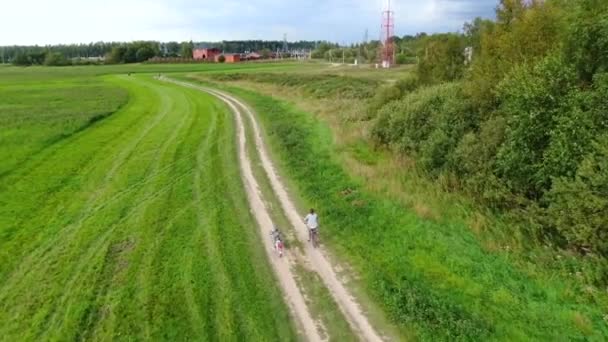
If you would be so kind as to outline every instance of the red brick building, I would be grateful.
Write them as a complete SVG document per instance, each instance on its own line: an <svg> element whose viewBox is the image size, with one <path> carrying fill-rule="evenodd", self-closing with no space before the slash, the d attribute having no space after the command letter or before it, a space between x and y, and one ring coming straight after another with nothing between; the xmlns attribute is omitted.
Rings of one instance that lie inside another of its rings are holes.
<svg viewBox="0 0 608 342"><path fill-rule="evenodd" d="M235 63L240 62L240 54L226 54L222 55L225 57L225 63ZM219 57L220 56L216 57L216 62L217 62Z"/></svg>
<svg viewBox="0 0 608 342"><path fill-rule="evenodd" d="M193 50L193 59L197 60L208 61L217 61L217 56L221 55L221 51L219 49L215 48L198 48Z"/></svg>

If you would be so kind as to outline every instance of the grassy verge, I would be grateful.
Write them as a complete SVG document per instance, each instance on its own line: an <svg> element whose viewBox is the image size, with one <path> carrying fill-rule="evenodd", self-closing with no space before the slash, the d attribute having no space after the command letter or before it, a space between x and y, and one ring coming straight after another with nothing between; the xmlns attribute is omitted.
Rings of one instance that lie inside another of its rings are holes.
<svg viewBox="0 0 608 342"><path fill-rule="evenodd" d="M419 337L426 339L554 339L601 338L607 334L601 309L604 296L596 292L585 292L575 281L535 267L525 268L519 267L509 254L489 252L463 220L436 219L423 215L378 192L371 191L359 181L349 176L332 146L332 136L327 134L327 128L287 103L251 92L232 89L257 110L270 137L271 144L282 160L286 172L295 182L300 193L320 210L326 233L323 237L337 252L343 260L349 260L360 275L368 291L396 323L405 329L414 329Z"/></svg>
<svg viewBox="0 0 608 342"><path fill-rule="evenodd" d="M134 339L139 340L295 340L297 336L256 234L238 172L233 125L230 113L214 99L199 92L156 82L150 78L122 76L107 80L129 91L129 102L116 113L72 135L34 156L0 182L0 337L10 340Z"/></svg>

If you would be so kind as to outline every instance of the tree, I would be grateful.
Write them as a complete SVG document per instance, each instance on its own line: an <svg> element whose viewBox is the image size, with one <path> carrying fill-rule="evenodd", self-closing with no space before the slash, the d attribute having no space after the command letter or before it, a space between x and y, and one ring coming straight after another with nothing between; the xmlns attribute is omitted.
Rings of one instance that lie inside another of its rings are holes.
<svg viewBox="0 0 608 342"><path fill-rule="evenodd" d="M590 83L594 75L598 72L604 72L608 71L608 8L605 4L605 1L597 0L589 0L585 1L581 1L577 9L575 9L575 15L567 30L566 52L569 60L576 65L578 74L585 82Z"/></svg>
<svg viewBox="0 0 608 342"><path fill-rule="evenodd" d="M400 65L409 64L414 64L415 62L415 58L413 59L406 54L404 53L400 53L396 55L396 61L395 59L396 64Z"/></svg>
<svg viewBox="0 0 608 342"><path fill-rule="evenodd" d="M460 34L438 34L430 36L424 39L421 47L418 52L418 56L419 62L417 70L418 76L421 82L429 84L445 81L451 81L456 80L462 77L465 63L464 50L464 39Z"/></svg>
<svg viewBox="0 0 608 342"><path fill-rule="evenodd" d="M224 63L226 60L225 56L224 55L220 55L218 58L218 62L220 63Z"/></svg>
<svg viewBox="0 0 608 342"><path fill-rule="evenodd" d="M271 53L269 49L263 49L260 51L261 57L264 59L268 59L269 57L270 59Z"/></svg>
<svg viewBox="0 0 608 342"><path fill-rule="evenodd" d="M49 66L64 66L69 64L69 62L62 53L58 52L48 51L45 58L44 63L44 65Z"/></svg>
<svg viewBox="0 0 608 342"><path fill-rule="evenodd" d="M128 49L124 46L116 46L106 55L105 62L108 64L113 64L124 63L124 57Z"/></svg>
<svg viewBox="0 0 608 342"><path fill-rule="evenodd" d="M508 128L505 143L501 148L498 154L498 167L502 177L512 185L516 191L520 191L531 199L539 199L550 186L551 177L566 175L551 172L551 165L557 161L550 162L546 158L545 154L551 146L552 137L556 132L559 117L563 117L577 110L575 100L577 90L575 86L575 74L572 67L564 63L563 59L557 56L549 56L532 67L525 65L516 68L498 87L501 104L500 110L508 117Z"/></svg>
<svg viewBox="0 0 608 342"><path fill-rule="evenodd" d="M154 51L151 47L147 46L141 46L137 51L135 56L137 62L143 62L155 56L155 52Z"/></svg>
<svg viewBox="0 0 608 342"><path fill-rule="evenodd" d="M180 52L180 44L176 42L169 42L164 45L165 49L166 57L177 57Z"/></svg>
<svg viewBox="0 0 608 342"><path fill-rule="evenodd" d="M192 41L188 42L183 42L181 45L181 51L180 53L182 58L193 58L193 53L194 45Z"/></svg>
<svg viewBox="0 0 608 342"><path fill-rule="evenodd" d="M30 61L32 65L41 65L43 64L46 57L46 51L45 51L41 49L37 49L36 51L32 51L28 53L28 56Z"/></svg>
<svg viewBox="0 0 608 342"><path fill-rule="evenodd" d="M494 22L490 20L486 20L478 17L472 22L465 23L463 30L464 32L466 45L472 47L474 56L478 55L481 50L482 35L486 32L491 32L494 26Z"/></svg>
<svg viewBox="0 0 608 342"><path fill-rule="evenodd" d="M26 54L22 52L18 52L14 57L12 61L13 64L17 66L28 66L32 64L27 54Z"/></svg>
<svg viewBox="0 0 608 342"><path fill-rule="evenodd" d="M500 0L500 2L497 11L497 22L508 27L517 19L522 17L526 7L526 0Z"/></svg>
<svg viewBox="0 0 608 342"><path fill-rule="evenodd" d="M317 47L312 53L312 58L324 58L327 52L335 46L327 42L321 42Z"/></svg>

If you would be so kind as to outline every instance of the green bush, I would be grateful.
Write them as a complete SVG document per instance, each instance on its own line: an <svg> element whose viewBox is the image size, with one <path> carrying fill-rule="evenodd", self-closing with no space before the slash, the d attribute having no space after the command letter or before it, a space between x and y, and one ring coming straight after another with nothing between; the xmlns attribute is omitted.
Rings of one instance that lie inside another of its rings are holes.
<svg viewBox="0 0 608 342"><path fill-rule="evenodd" d="M397 150L420 157L425 170L434 173L443 169L452 151L464 134L478 124L476 115L462 95L460 84L450 83L425 88L405 96L401 100L390 103L382 108L372 130L372 135L378 143L390 146Z"/></svg>
<svg viewBox="0 0 608 342"><path fill-rule="evenodd" d="M396 54L395 63L399 65L415 64L417 60L415 56L411 56L407 54L403 53Z"/></svg>
<svg viewBox="0 0 608 342"><path fill-rule="evenodd" d="M495 158L498 148L503 144L506 127L506 119L502 116L496 116L482 123L478 132L471 131L464 135L458 144L452 156L451 169L464 178L477 174L492 171L495 162Z"/></svg>
<svg viewBox="0 0 608 342"><path fill-rule="evenodd" d="M438 34L430 36L423 40L422 48L418 52L418 59L417 74L422 83L431 84L446 81L453 81L457 80L463 76L465 64L464 55L464 38L461 34Z"/></svg>
<svg viewBox="0 0 608 342"><path fill-rule="evenodd" d="M579 5L572 15L571 22L567 29L566 50L569 60L575 65L580 78L588 82L592 80L595 74L599 72L608 72L608 7L604 0L586 0L584 1L578 1Z"/></svg>
<svg viewBox="0 0 608 342"><path fill-rule="evenodd" d="M27 54L23 53L17 53L14 57L12 61L12 64L18 66L28 66L32 64L31 60L30 59Z"/></svg>
<svg viewBox="0 0 608 342"><path fill-rule="evenodd" d="M148 46L143 46L136 50L136 61L138 62L142 62L146 61L150 59L156 55L155 51L150 47Z"/></svg>
<svg viewBox="0 0 608 342"><path fill-rule="evenodd" d="M501 116L496 116L482 123L479 131L470 131L463 136L449 158L450 170L459 177L466 192L488 207L495 209L503 209L512 206L513 199L510 191L494 172L497 149L503 144L506 128L506 119Z"/></svg>
<svg viewBox="0 0 608 342"><path fill-rule="evenodd" d="M370 119L376 116L378 111L385 105L390 102L397 100L401 98L403 94L401 90L398 86L394 85L389 85L391 86L386 86L379 89L371 100L369 101L367 109L367 117L364 119Z"/></svg>
<svg viewBox="0 0 608 342"><path fill-rule="evenodd" d="M404 94L410 93L416 90L420 87L420 82L418 78L414 75L408 75L408 76L400 79L396 82L395 86L400 89L401 93Z"/></svg>
<svg viewBox="0 0 608 342"><path fill-rule="evenodd" d="M398 80L394 85L384 86L378 90L368 104L366 112L368 116L364 119L371 119L376 117L380 109L389 103L397 100L419 88L420 84L418 78L410 74L409 76Z"/></svg>
<svg viewBox="0 0 608 342"><path fill-rule="evenodd" d="M590 109L594 123L599 129L608 130L608 73L604 73L596 74L594 78L593 91L590 97Z"/></svg>
<svg viewBox="0 0 608 342"><path fill-rule="evenodd" d="M426 171L432 174L437 175L443 168L449 155L451 149L454 145L449 136L443 129L439 128L432 131L428 138L421 144L418 162L421 167Z"/></svg>
<svg viewBox="0 0 608 342"><path fill-rule="evenodd" d="M581 164L574 179L562 177L556 180L555 185L548 195L551 204L548 210L556 227L571 245L591 250L600 253L604 256L608 256L608 135L604 135L593 147L592 152L587 155Z"/></svg>
<svg viewBox="0 0 608 342"><path fill-rule="evenodd" d="M514 191L521 192L532 199L539 199L550 186L551 177L560 175L551 171L559 167L560 160L548 160L544 157L550 152L553 135L558 134L556 130L560 117L567 121L567 117L577 106L576 99L578 90L575 86L575 70L558 57L550 56L532 67L526 65L516 68L498 87L499 98L502 102L500 109L507 116L508 124L505 142L498 151L497 165L501 177L508 181ZM562 122L562 127L568 126L566 122Z"/></svg>
<svg viewBox="0 0 608 342"><path fill-rule="evenodd" d="M71 64L61 53L49 51L46 55L44 61L44 65L47 66L63 66Z"/></svg>

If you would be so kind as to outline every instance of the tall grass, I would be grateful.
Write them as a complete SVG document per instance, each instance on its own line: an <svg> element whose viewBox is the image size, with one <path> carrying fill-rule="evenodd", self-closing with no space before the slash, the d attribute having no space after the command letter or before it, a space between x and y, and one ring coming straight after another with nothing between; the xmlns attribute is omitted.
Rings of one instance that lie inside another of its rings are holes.
<svg viewBox="0 0 608 342"><path fill-rule="evenodd" d="M336 96L351 99L362 99L372 97L380 82L372 79L347 77L343 76L328 74L311 74L273 73L258 72L254 73L222 73L210 75L213 80L220 81L240 81L244 80L254 82L276 84L282 86L300 88L315 98L324 98Z"/></svg>

